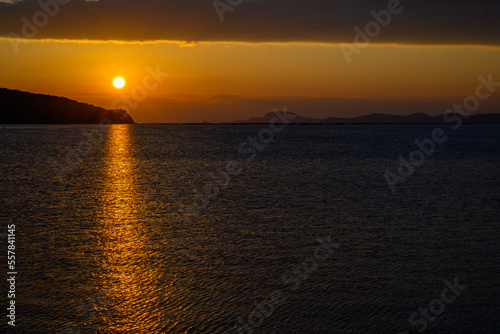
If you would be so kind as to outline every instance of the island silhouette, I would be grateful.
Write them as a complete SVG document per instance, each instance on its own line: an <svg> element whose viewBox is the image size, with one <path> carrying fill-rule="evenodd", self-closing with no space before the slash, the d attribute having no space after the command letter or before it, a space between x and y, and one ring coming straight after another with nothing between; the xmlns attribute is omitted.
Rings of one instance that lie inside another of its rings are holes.
<svg viewBox="0 0 500 334"><path fill-rule="evenodd" d="M430 116L424 113L416 113L406 116L377 113L351 118L346 118L330 117L322 119L318 119L301 116L297 114L289 112L283 114L288 114L287 121L291 124L442 124L446 123L444 115ZM458 117L462 119L464 124L500 124L500 113L482 114L478 114L466 116L459 114L451 113L445 118L450 119L454 117ZM232 124L253 124L270 123L277 117L273 112L269 112L262 117L254 117L244 120L233 121Z"/></svg>
<svg viewBox="0 0 500 334"><path fill-rule="evenodd" d="M0 101L3 111L0 115L0 124L98 124L104 121L114 124L135 124L132 118L124 109L114 109L110 110L85 103L79 102L63 97L39 94L4 88L0 88ZM445 119L462 118L464 124L500 124L500 113L478 114L472 115L454 114L431 116L424 113L415 113L407 116L376 113L350 118L331 117L320 119L301 116L290 112L285 112L289 123L294 124L441 124L446 123ZM261 117L254 117L244 120L239 120L223 124L259 124L272 122L276 115L272 111ZM208 124L205 120L204 124Z"/></svg>
<svg viewBox="0 0 500 334"><path fill-rule="evenodd" d="M113 124L133 124L134 122L130 115L123 109L108 110L103 108L88 104L79 102L63 97L31 93L18 90L13 90L4 88L0 88L0 104L3 110L0 114L0 124L98 124L104 121Z"/></svg>

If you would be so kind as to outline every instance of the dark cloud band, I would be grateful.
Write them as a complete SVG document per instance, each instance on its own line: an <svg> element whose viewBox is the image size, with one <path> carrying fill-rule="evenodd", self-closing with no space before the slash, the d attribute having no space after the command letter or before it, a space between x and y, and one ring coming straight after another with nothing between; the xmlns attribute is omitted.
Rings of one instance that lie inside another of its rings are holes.
<svg viewBox="0 0 500 334"><path fill-rule="evenodd" d="M77 39L138 41L163 40L200 41L279 42L307 42L352 43L356 34L354 28L362 29L375 18L372 14L387 9L389 1L345 0L219 0L214 4L214 0L105 0L95 1L73 0L26 0L11 4L0 3L0 36L18 36L24 38ZM373 42L384 43L427 44L455 44L500 45L500 5L498 1L434 0L402 0L400 5L403 9L377 36Z"/></svg>

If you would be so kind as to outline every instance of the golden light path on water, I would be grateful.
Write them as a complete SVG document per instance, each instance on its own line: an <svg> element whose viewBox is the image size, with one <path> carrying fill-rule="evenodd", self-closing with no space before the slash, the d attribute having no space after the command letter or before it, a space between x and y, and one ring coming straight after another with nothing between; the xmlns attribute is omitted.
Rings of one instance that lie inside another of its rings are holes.
<svg viewBox="0 0 500 334"><path fill-rule="evenodd" d="M97 260L102 268L99 285L102 285L104 302L101 303L102 315L100 332L113 333L159 333L164 321L159 305L162 295L158 289L159 274L152 257L154 253L154 248L144 221L141 221L143 205L140 191L137 182L139 172L135 163L132 148L131 127L127 125L112 125L109 129L108 137L106 141L106 168L102 199L102 215L99 220L99 241L102 252Z"/></svg>

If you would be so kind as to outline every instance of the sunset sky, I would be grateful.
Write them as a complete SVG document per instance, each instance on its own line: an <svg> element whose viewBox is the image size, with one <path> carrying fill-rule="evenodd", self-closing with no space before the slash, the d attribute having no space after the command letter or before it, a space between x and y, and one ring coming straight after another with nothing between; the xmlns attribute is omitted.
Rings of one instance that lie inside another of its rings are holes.
<svg viewBox="0 0 500 334"><path fill-rule="evenodd" d="M415 1L318 0L246 0L233 7L222 1L205 0L172 1L168 0L104 0L94 1L72 0L0 1L0 87L63 96L107 108L126 107L136 122L223 122L258 116L287 104L289 111L312 117L342 116L346 117L378 112L405 114L420 112L437 115L474 92L480 75L486 77L491 74L500 83L500 4L496 1ZM369 44L355 44L356 26L365 33L366 23L375 22L375 12L387 27L377 23L379 30L368 32ZM500 94L482 102L479 112L500 112ZM113 79L118 76L125 78L126 86L120 90L113 87ZM358 50L346 57L346 50Z"/></svg>

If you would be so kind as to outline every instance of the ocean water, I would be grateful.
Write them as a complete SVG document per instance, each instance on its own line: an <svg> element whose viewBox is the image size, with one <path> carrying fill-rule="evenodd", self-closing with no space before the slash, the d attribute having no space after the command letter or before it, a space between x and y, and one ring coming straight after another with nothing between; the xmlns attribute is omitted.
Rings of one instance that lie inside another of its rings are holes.
<svg viewBox="0 0 500 334"><path fill-rule="evenodd" d="M77 126L0 126L0 210L3 269L1 332L38 333L420 333L500 333L500 125L465 125L456 130L442 125L288 125L282 132L270 134L266 125L116 125L105 128ZM7 325L7 228L11 223L16 225L16 328ZM384 173L399 174L400 156L409 161L411 155L416 167L400 167L403 176L391 191ZM433 146L428 141L436 127L441 127L448 139ZM419 154L415 139L428 144Z"/></svg>

